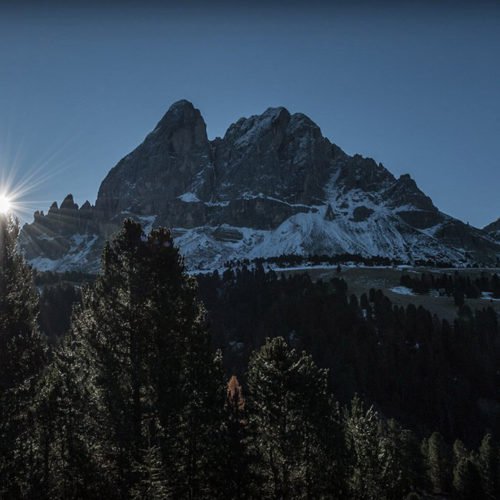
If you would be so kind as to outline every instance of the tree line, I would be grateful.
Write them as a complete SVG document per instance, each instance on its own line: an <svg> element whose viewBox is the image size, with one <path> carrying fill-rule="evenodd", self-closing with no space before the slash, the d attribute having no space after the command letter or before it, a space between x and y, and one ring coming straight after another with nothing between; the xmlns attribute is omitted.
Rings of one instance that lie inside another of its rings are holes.
<svg viewBox="0 0 500 500"><path fill-rule="evenodd" d="M363 265L368 267L377 266L390 266L413 265L418 267L449 268L454 267L453 262L442 260L420 259L410 262L399 259L382 256L370 256L358 254L344 253L339 253L332 255L321 255L315 254L311 255L283 254L278 256L264 257L258 257L251 259L243 259L227 261L224 267L228 269L235 269L243 266L260 265L277 266L283 268L299 266L352 264Z"/></svg>
<svg viewBox="0 0 500 500"><path fill-rule="evenodd" d="M423 294L427 294L432 290L438 290L442 295L457 297L461 298L461 304L464 298L475 299L480 298L483 293L488 293L493 298L500 298L500 277L495 273L481 272L478 277L465 276L456 271L454 274L442 273L437 274L433 273L423 273L418 276L413 276L406 274L402 275L400 281L401 285L411 289L414 293Z"/></svg>
<svg viewBox="0 0 500 500"><path fill-rule="evenodd" d="M438 429L449 441L459 437L469 445L476 446L486 431L500 432L499 393L500 339L497 314L490 306L473 311L466 306L460 309L454 321L441 320L423 307L394 305L380 290L371 289L360 297L350 294L346 282L338 276L327 281L313 281L308 274L265 272L261 265L240 268L198 277L199 294L207 308L215 347L223 350L227 373L235 373L243 380L247 364L252 352L263 344L267 337L282 336L294 347L309 352L320 367L329 369L329 385L341 403L347 404L356 393L376 406L383 414L393 416L422 436Z"/></svg>
<svg viewBox="0 0 500 500"><path fill-rule="evenodd" d="M221 351L213 349L207 318L195 280L187 274L181 257L168 230L158 229L145 236L140 225L128 219L120 232L104 249L101 272L93 284L83 288L81 300L74 308L68 332L60 341L49 345L37 322L39 299L31 271L16 250L17 224L4 216L0 221L0 498L281 498L315 498L396 499L434 493L463 498L495 498L499 491L499 451L491 433L486 433L477 448L469 449L459 440L451 448L437 431L423 440L356 396L342 405L330 391L336 374L319 365L300 345L301 321L295 322L297 335L269 335L250 355L241 378L226 375ZM365 320L384 317L376 308L379 302L374 291L371 304L367 296ZM328 297L344 296L342 280L318 285L326 288ZM267 281L258 269L244 277ZM351 297L347 313L352 318L355 307ZM333 307L336 303L319 301L319 307Z"/></svg>

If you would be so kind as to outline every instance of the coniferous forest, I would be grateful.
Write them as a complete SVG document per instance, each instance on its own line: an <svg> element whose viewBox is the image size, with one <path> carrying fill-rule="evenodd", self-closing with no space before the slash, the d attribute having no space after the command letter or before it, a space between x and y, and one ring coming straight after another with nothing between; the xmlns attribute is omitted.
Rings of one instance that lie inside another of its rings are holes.
<svg viewBox="0 0 500 500"><path fill-rule="evenodd" d="M146 236L138 223L126 220L121 231L105 247L100 275L80 288L55 282L38 293L32 272L16 249L18 224L4 215L0 220L0 498L69 499L73 498L162 499L384 499L425 498L494 499L500 497L499 400L500 335L497 316L491 308L474 311L461 304L454 324L441 320L422 307L395 307L382 292L372 289L359 297L351 294L340 276L327 282L313 282L307 274L278 276L259 265L194 278L189 276L168 229L156 229Z"/></svg>

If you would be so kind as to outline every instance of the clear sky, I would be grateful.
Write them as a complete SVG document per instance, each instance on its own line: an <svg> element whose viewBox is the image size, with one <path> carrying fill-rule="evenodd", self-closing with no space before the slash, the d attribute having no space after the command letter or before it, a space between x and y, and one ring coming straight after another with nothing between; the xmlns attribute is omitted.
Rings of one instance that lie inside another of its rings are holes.
<svg viewBox="0 0 500 500"><path fill-rule="evenodd" d="M72 6L41 0L35 4L23 2L0 2L0 178L11 175L35 185L24 197L31 209L47 209L50 202L72 192L77 202L95 201L99 184L112 165L140 143L174 101L184 98L191 100L204 116L210 138L221 135L239 117L263 112L267 107L283 105L293 112L305 112L320 126L324 134L350 154L359 153L377 159L396 175L408 172L441 210L479 227L500 217L500 2L491 0L462 2L445 0L401 2L356 1L206 2L70 2Z"/></svg>

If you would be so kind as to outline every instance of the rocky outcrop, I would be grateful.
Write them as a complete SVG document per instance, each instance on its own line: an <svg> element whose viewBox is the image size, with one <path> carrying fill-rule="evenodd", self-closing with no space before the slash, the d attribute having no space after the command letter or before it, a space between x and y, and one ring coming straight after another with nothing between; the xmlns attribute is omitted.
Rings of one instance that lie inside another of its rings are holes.
<svg viewBox="0 0 500 500"><path fill-rule="evenodd" d="M166 204L188 190L194 184L204 167L211 164L211 147L207 137L205 123L199 111L189 101L179 101L173 105L141 145L117 164L108 174L101 185L96 203L96 210L105 221L127 211L140 214L160 213L166 211Z"/></svg>
<svg viewBox="0 0 500 500"><path fill-rule="evenodd" d="M500 218L494 222L484 227L483 230L489 234L495 240L500 242Z"/></svg>
<svg viewBox="0 0 500 500"><path fill-rule="evenodd" d="M140 220L147 230L161 225L173 228L181 249L192 266L216 266L231 258L269 256L281 253L326 253L347 252L396 257L404 259L437 258L461 263L475 259L494 261L500 248L489 234L466 225L440 212L408 174L397 179L382 165L359 155L349 156L323 136L319 127L302 113L292 114L284 108L269 108L263 114L240 119L229 127L224 137L209 141L201 112L187 101L179 101L170 108L154 129L136 149L122 159L108 174L100 186L95 207L86 201L80 209L69 194L59 206L55 202L46 214L36 211L33 223L22 228L21 243L28 259L40 268L97 267L99 253L106 239L117 230L125 216Z"/></svg>
<svg viewBox="0 0 500 500"><path fill-rule="evenodd" d="M70 193L63 201L60 207L54 202L45 216L43 212L36 211L34 215L34 222L23 227L20 236L20 243L26 257L36 267L43 269L56 269L65 261L71 269L97 270L100 251L104 242L103 238L99 236L99 226L95 211L87 200L80 209Z"/></svg>
<svg viewBox="0 0 500 500"><path fill-rule="evenodd" d="M223 139L215 143L214 162L216 184L210 195L222 201L251 196L272 197L294 204L313 204L324 199L323 188L332 172L334 165L331 143L323 137L318 126L304 115L300 114L291 115L285 108L270 108L261 115L242 119L230 126Z"/></svg>

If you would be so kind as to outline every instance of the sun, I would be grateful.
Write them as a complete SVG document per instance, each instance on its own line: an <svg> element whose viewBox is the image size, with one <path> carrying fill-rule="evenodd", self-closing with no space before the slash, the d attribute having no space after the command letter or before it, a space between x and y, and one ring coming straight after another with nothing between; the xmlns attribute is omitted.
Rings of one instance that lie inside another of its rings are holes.
<svg viewBox="0 0 500 500"><path fill-rule="evenodd" d="M0 194L0 214L6 214L10 212L12 207L12 204L10 199L7 195L3 194Z"/></svg>

